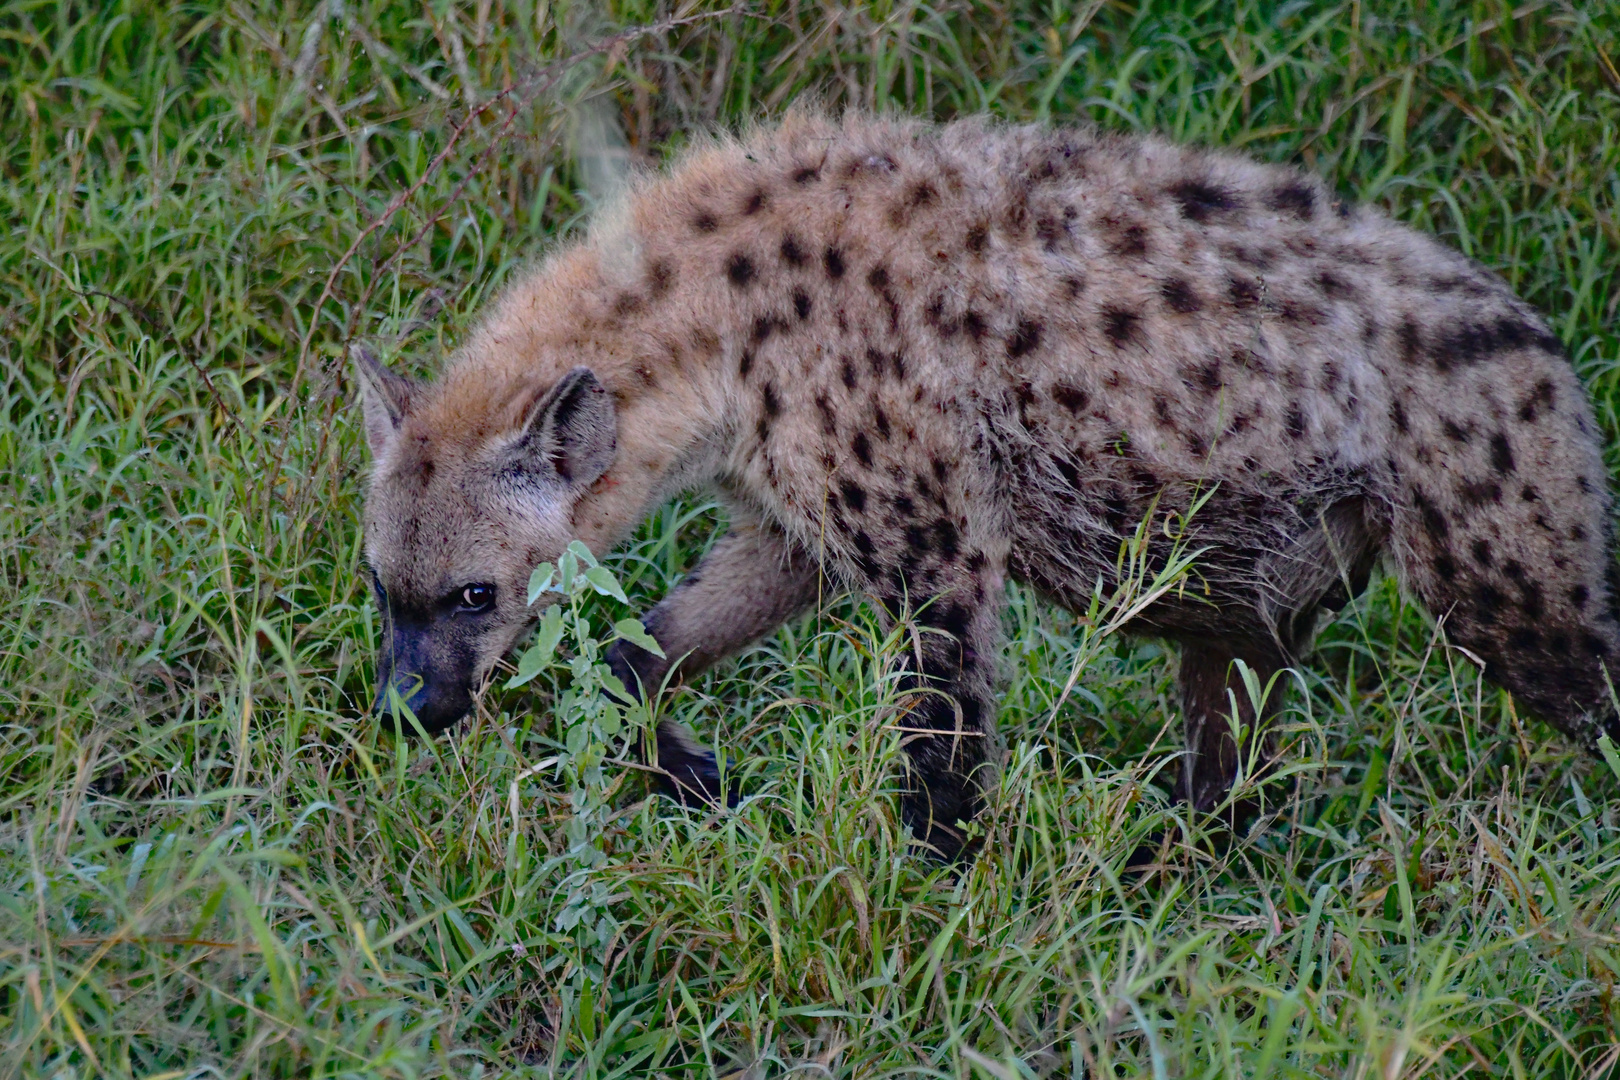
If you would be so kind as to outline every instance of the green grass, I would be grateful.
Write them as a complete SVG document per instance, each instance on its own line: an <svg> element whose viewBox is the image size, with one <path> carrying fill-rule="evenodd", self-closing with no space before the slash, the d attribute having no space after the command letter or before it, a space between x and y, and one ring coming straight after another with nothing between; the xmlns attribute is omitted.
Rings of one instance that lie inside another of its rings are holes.
<svg viewBox="0 0 1620 1080"><path fill-rule="evenodd" d="M1620 468L1620 3L1131 3L757 1L739 8L478 0L71 4L16 0L0 10L0 909L0 1077L486 1074L972 1076L1085 1075L1614 1076L1620 1056L1620 778L1516 710L1383 581L1325 631L1317 657L1296 675L1285 727L1297 769L1271 828L1218 857L1185 852L1165 879L1121 882L1125 855L1176 816L1152 778L1178 744L1169 660L1155 644L1097 637L1021 592L1013 596L1002 724L1010 752L980 861L957 879L907 850L894 801L898 765L887 642L866 607L846 602L775 637L666 705L742 760L751 800L708 818L647 797L642 773L610 766L597 868L570 881L570 790L556 775L558 669L520 691L493 691L457 739L395 744L367 717L377 620L358 570L363 440L341 357L358 337L407 367L432 371L502 282L589 216L569 134L582 114L615 118L636 160L655 163L700 131L775 114L799 97L946 117L968 112L1149 130L1301 163L1495 267L1552 319L1588 384ZM643 609L700 555L719 518L697 495L660 512L610 564ZM586 885L608 916L594 939L558 920ZM627 606L599 599L598 624Z"/></svg>

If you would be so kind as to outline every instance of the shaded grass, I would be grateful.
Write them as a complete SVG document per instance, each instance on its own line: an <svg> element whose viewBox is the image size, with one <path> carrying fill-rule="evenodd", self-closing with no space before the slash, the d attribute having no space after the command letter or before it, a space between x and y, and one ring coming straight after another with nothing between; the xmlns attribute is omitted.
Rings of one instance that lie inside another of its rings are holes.
<svg viewBox="0 0 1620 1080"><path fill-rule="evenodd" d="M1184 852L1163 881L1121 882L1124 855L1175 817L1151 779L1176 745L1168 659L1156 644L1119 640L1089 658L1078 690L1053 714L1081 637L1075 621L1017 592L1008 621L1005 770L980 861L958 879L908 853L895 809L897 734L884 726L894 645L851 603L785 631L666 705L741 760L751 798L735 813L703 818L648 798L635 770L618 772L604 870L621 933L603 950L600 985L567 970L557 929L568 796L539 765L553 751L552 683L490 696L455 740L399 745L367 720L376 621L358 571L361 447L339 359L353 336L424 372L453 347L492 291L589 212L569 134L588 102L606 102L636 160L655 162L706 128L769 116L799 97L946 117L985 108L1010 119L1087 119L1299 161L1493 266L1551 317L1594 395L1615 466L1620 244L1620 6L1591 4L879 3L850 7L793 0L738 9L488 3L10 5L0 16L0 197L7 224L0 250L0 561L0 1004L7 1018L4 1075L466 1074L535 1068L597 1076L757 1069L768 1075L1284 1074L1612 1075L1616 1061L1617 778L1517 712L1384 581L1328 628L1285 717L1297 767L1270 829L1221 857ZM664 508L612 563L641 608L691 566L720 522L705 502ZM674 19L680 23L592 53L610 34Z"/></svg>

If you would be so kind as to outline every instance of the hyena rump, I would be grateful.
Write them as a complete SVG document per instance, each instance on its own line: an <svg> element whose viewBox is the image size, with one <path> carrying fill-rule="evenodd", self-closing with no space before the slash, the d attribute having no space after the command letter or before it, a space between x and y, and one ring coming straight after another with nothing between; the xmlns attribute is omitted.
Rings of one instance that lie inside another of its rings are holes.
<svg viewBox="0 0 1620 1080"><path fill-rule="evenodd" d="M1492 272L1369 209L1342 204L1314 177L1222 153L1083 130L800 116L741 140L714 144L639 182L613 220L510 289L437 382L419 386L364 360L359 366L373 470L365 517L367 550L389 626L380 682L396 682L427 729L446 727L467 712L473 691L528 624L526 577L575 537L603 553L673 493L708 484L730 509L731 529L645 623L687 676L738 650L814 602L825 578L869 593L892 618L911 611L922 629L907 665L910 728L940 732L907 742L911 780L902 813L916 835L949 856L981 802L982 767L993 758L998 624L1009 575L1063 604L1083 607L1144 514L1179 510L1214 490L1190 524L1200 586L1156 602L1134 629L1179 641L1188 751L1177 794L1204 810L1219 804L1238 770L1227 691L1249 711L1235 658L1266 678L1301 655L1318 608L1343 605L1383 552L1404 585L1525 705L1586 745L1620 729L1607 703L1606 671L1619 648L1607 479L1589 406L1556 337ZM666 728L658 759L684 789L715 795L714 761ZM622 642L612 661L629 686L659 687L668 664Z"/></svg>

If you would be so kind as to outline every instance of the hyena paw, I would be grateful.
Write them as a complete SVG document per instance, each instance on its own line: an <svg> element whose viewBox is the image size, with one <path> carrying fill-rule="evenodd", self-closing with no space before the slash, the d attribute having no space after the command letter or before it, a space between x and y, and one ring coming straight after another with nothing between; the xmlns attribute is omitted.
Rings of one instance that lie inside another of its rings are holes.
<svg viewBox="0 0 1620 1080"><path fill-rule="evenodd" d="M723 779L720 763L712 752L698 744L683 726L669 720L659 723L657 734L657 765L660 770L657 781L661 793L688 807L712 807L723 803L728 807L735 807L740 798L740 790L734 778Z"/></svg>

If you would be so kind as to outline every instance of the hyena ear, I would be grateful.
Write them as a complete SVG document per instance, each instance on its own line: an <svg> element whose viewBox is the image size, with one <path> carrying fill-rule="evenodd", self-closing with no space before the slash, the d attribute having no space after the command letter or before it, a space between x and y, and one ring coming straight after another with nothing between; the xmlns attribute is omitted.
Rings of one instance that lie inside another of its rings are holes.
<svg viewBox="0 0 1620 1080"><path fill-rule="evenodd" d="M388 369L364 346L355 343L350 351L359 385L368 444L374 457L391 441L408 410L417 386L413 381Z"/></svg>
<svg viewBox="0 0 1620 1080"><path fill-rule="evenodd" d="M559 480L571 488L584 488L600 477L612 463L616 448L616 413L613 400L591 369L578 366L567 373L531 408L524 424L524 433L515 448L522 470L530 475Z"/></svg>

